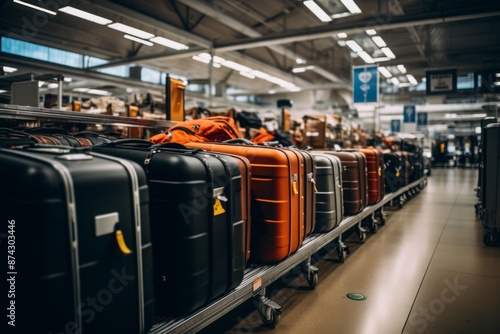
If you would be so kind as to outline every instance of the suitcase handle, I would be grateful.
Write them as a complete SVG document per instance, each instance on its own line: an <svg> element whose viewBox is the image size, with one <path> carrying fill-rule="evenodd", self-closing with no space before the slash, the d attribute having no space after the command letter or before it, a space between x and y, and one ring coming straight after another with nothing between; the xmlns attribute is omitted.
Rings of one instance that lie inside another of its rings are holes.
<svg viewBox="0 0 500 334"><path fill-rule="evenodd" d="M272 147L278 147L280 146L280 142L278 141L268 141L270 142L265 142L264 141L263 146Z"/></svg>
<svg viewBox="0 0 500 334"><path fill-rule="evenodd" d="M171 142L169 143L164 143L156 145L154 145L154 147L160 149L164 148L167 149L181 150L184 152L182 153L189 152L195 154L199 152L204 152L204 150L199 148L189 148L179 143Z"/></svg>
<svg viewBox="0 0 500 334"><path fill-rule="evenodd" d="M123 234L121 230L116 230L115 234L116 238L119 248L123 254L127 255L132 253L132 252L128 247L126 244Z"/></svg>
<svg viewBox="0 0 500 334"><path fill-rule="evenodd" d="M115 146L122 145L141 146L148 147L148 148L154 145L154 144L147 140L143 139L133 139L135 138L130 139L126 138L128 139L120 139L107 143L102 143L97 145L100 146Z"/></svg>
<svg viewBox="0 0 500 334"><path fill-rule="evenodd" d="M223 142L223 143L236 144L244 144L249 145L256 146L256 144L247 139L243 138L233 138L235 139L231 139L224 141Z"/></svg>

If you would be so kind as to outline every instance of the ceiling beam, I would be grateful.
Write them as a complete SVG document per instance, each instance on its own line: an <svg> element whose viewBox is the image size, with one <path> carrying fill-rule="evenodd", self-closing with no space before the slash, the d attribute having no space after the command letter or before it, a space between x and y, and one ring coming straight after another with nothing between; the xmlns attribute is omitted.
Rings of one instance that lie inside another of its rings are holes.
<svg viewBox="0 0 500 334"><path fill-rule="evenodd" d="M238 41L224 42L214 42L214 50L222 52L261 47L268 47L296 42L325 38L330 38L336 34L342 32L349 34L355 34L364 32L367 27L373 27L380 31L401 28L406 28L414 26L433 25L461 21L493 17L500 16L500 11L462 15L450 16L441 16L440 14L412 15L400 16L393 17L386 23L377 23L373 18L342 24L330 25L298 30L293 30L254 38L240 39Z"/></svg>
<svg viewBox="0 0 500 334"><path fill-rule="evenodd" d="M204 2L197 0L177 0L180 2L224 24L238 32L253 38L263 38L263 35L258 31L244 24L240 21L225 14ZM296 61L296 53L280 45L264 45L273 51L290 59L294 62ZM313 71L322 76L334 82L342 82L344 81L332 73L322 68L317 67L311 71ZM229 50L224 50L215 48L216 51L224 52L237 50L239 49Z"/></svg>

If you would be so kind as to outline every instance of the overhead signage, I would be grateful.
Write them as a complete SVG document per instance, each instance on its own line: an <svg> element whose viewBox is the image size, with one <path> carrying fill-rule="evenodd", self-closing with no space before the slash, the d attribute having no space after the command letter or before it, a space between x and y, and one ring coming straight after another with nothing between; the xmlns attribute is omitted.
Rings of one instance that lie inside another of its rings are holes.
<svg viewBox="0 0 500 334"><path fill-rule="evenodd" d="M406 105L404 106L403 115L404 123L415 123L416 121L416 113L415 106L413 105Z"/></svg>
<svg viewBox="0 0 500 334"><path fill-rule="evenodd" d="M397 133L401 132L401 120L397 119L393 119L392 121L391 119L391 132L393 133Z"/></svg>
<svg viewBox="0 0 500 334"><path fill-rule="evenodd" d="M457 73L456 69L449 69L451 70L428 71L426 73L426 91L427 95L438 95L443 94L452 93L456 92L457 88Z"/></svg>
<svg viewBox="0 0 500 334"><path fill-rule="evenodd" d="M379 81L378 66L357 66L353 68L353 75L352 79L353 85L353 103L374 103L378 102L379 98Z"/></svg>

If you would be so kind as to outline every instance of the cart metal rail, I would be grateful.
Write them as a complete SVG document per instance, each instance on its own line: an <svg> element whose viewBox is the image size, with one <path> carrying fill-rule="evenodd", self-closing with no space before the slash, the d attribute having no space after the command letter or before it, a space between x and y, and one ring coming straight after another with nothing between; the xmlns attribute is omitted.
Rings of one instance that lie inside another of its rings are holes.
<svg viewBox="0 0 500 334"><path fill-rule="evenodd" d="M356 216L345 217L337 228L327 233L321 234L314 234L308 237L298 251L276 265L264 265L252 267L246 270L243 281L237 288L198 311L184 318L158 317L149 334L172 333L182 333L199 331L251 298L255 298L260 315L264 323L274 325L278 322L281 311L281 307L267 298L265 294L265 288L298 266L305 263L306 269L310 264L310 259L317 252L333 242L333 247L337 248L341 262L345 256L344 246L341 239L343 233L357 225L360 240L364 240L365 230L360 226L365 218L372 217L377 213L383 214L383 206L416 189L422 189L428 180L424 177L392 193L388 194L379 203L366 208ZM313 288L317 280L317 276L315 281L309 283Z"/></svg>

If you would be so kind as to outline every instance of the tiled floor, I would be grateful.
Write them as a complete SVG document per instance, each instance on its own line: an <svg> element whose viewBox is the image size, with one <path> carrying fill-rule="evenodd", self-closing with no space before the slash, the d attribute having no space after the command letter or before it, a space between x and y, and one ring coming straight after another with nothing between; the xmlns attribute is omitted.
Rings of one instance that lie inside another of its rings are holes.
<svg viewBox="0 0 500 334"><path fill-rule="evenodd" d="M474 207L477 199L473 190L476 186L477 174L476 170L452 169L435 169L425 189L400 210L387 211L388 215L387 224L379 229L378 233L369 236L364 244L359 244L355 235L346 240L352 251L344 263L338 263L335 251L324 252L316 264L320 269L319 283L315 290L311 290L302 276L287 275L268 288L273 300L283 307L282 319L274 329L263 326L251 301L244 304L204 330L203 333L353 333L440 333L500 333L500 248L485 247L482 242L483 228L475 218ZM346 293L357 292L368 296L365 301L354 301L347 298Z"/></svg>

